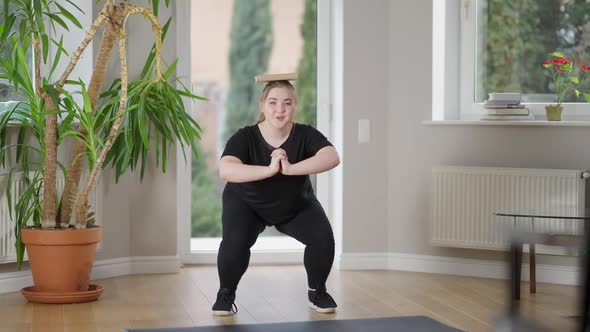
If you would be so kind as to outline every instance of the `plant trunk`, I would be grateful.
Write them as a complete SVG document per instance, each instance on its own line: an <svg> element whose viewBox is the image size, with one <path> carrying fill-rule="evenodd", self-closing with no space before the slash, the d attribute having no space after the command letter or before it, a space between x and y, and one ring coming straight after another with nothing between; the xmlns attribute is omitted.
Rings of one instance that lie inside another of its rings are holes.
<svg viewBox="0 0 590 332"><path fill-rule="evenodd" d="M48 114L46 118L45 135L45 146L46 150L45 161L45 167L43 195L43 213L42 228L51 228L56 226L56 204L57 192L56 181L57 159L57 114ZM56 106L52 98L48 94L44 94L45 106L47 110L52 111L56 109Z"/></svg>
<svg viewBox="0 0 590 332"><path fill-rule="evenodd" d="M57 162L57 114L48 114L46 118L44 142L45 146L44 167L43 196L43 210L42 229L54 228L56 224L56 208L57 186L56 180ZM38 96L44 99L45 109L53 112L56 108L55 103L51 96L44 92L41 87L41 77L40 73L41 59L41 52L40 43L38 39L34 37L33 42L35 54L35 89Z"/></svg>
<svg viewBox="0 0 590 332"><path fill-rule="evenodd" d="M61 198L57 217L58 223L69 224L76 199L80 180L84 165L84 153L86 149L84 142L78 140L74 140L65 185ZM100 47L96 62L89 85L88 92L93 110L95 113L105 76L117 35L117 31L113 22L107 22ZM81 127L80 132L84 137L88 133Z"/></svg>

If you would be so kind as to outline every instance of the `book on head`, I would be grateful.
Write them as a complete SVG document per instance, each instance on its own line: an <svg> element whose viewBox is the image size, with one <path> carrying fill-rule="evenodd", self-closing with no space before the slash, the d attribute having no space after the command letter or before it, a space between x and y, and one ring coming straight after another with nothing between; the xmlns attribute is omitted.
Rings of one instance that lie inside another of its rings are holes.
<svg viewBox="0 0 590 332"><path fill-rule="evenodd" d="M289 81L298 79L298 73L294 72L292 73L288 73L268 74L264 74L256 76L255 79L256 82L265 82L276 81L285 80Z"/></svg>

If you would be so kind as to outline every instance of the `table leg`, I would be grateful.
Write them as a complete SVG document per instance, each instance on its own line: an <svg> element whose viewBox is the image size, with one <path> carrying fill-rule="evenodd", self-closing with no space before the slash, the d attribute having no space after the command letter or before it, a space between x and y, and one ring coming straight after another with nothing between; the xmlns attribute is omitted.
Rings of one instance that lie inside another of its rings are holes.
<svg viewBox="0 0 590 332"><path fill-rule="evenodd" d="M588 232L586 222L587 224L588 220L584 220L584 241L581 250L582 282L583 293L581 297L581 313L582 317L579 331L589 331L590 319L589 321L590 301L590 286L589 282L590 276L590 257L589 253L590 245L590 232Z"/></svg>
<svg viewBox="0 0 590 332"><path fill-rule="evenodd" d="M511 266L511 287L510 310L511 315L517 314L518 310L518 302L516 301L520 299L521 267L522 269L522 246L523 244L519 241L513 240L511 244L511 253L510 257L511 261L510 268Z"/></svg>
<svg viewBox="0 0 590 332"><path fill-rule="evenodd" d="M529 257L530 279L530 293L536 293L536 255L535 244L530 242L529 247Z"/></svg>

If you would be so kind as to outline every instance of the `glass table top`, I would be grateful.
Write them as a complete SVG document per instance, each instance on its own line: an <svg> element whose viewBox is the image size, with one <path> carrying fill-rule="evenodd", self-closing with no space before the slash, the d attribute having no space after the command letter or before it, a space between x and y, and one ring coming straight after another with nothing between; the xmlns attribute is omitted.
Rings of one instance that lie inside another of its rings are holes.
<svg viewBox="0 0 590 332"><path fill-rule="evenodd" d="M499 210L494 212L494 215L498 216L517 217L539 218L554 219L559 219L584 220L590 220L590 209L581 209L577 210L569 209L567 211L563 211L543 209L518 209L512 210L506 209L508 210Z"/></svg>

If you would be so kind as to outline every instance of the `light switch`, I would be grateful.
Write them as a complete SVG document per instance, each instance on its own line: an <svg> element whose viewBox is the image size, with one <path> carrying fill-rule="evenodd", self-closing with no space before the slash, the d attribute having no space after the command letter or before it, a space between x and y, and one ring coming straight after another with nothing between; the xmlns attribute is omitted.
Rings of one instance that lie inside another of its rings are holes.
<svg viewBox="0 0 590 332"><path fill-rule="evenodd" d="M361 143L367 143L370 141L371 137L370 124L370 120L368 119L359 119L358 122L358 142Z"/></svg>

